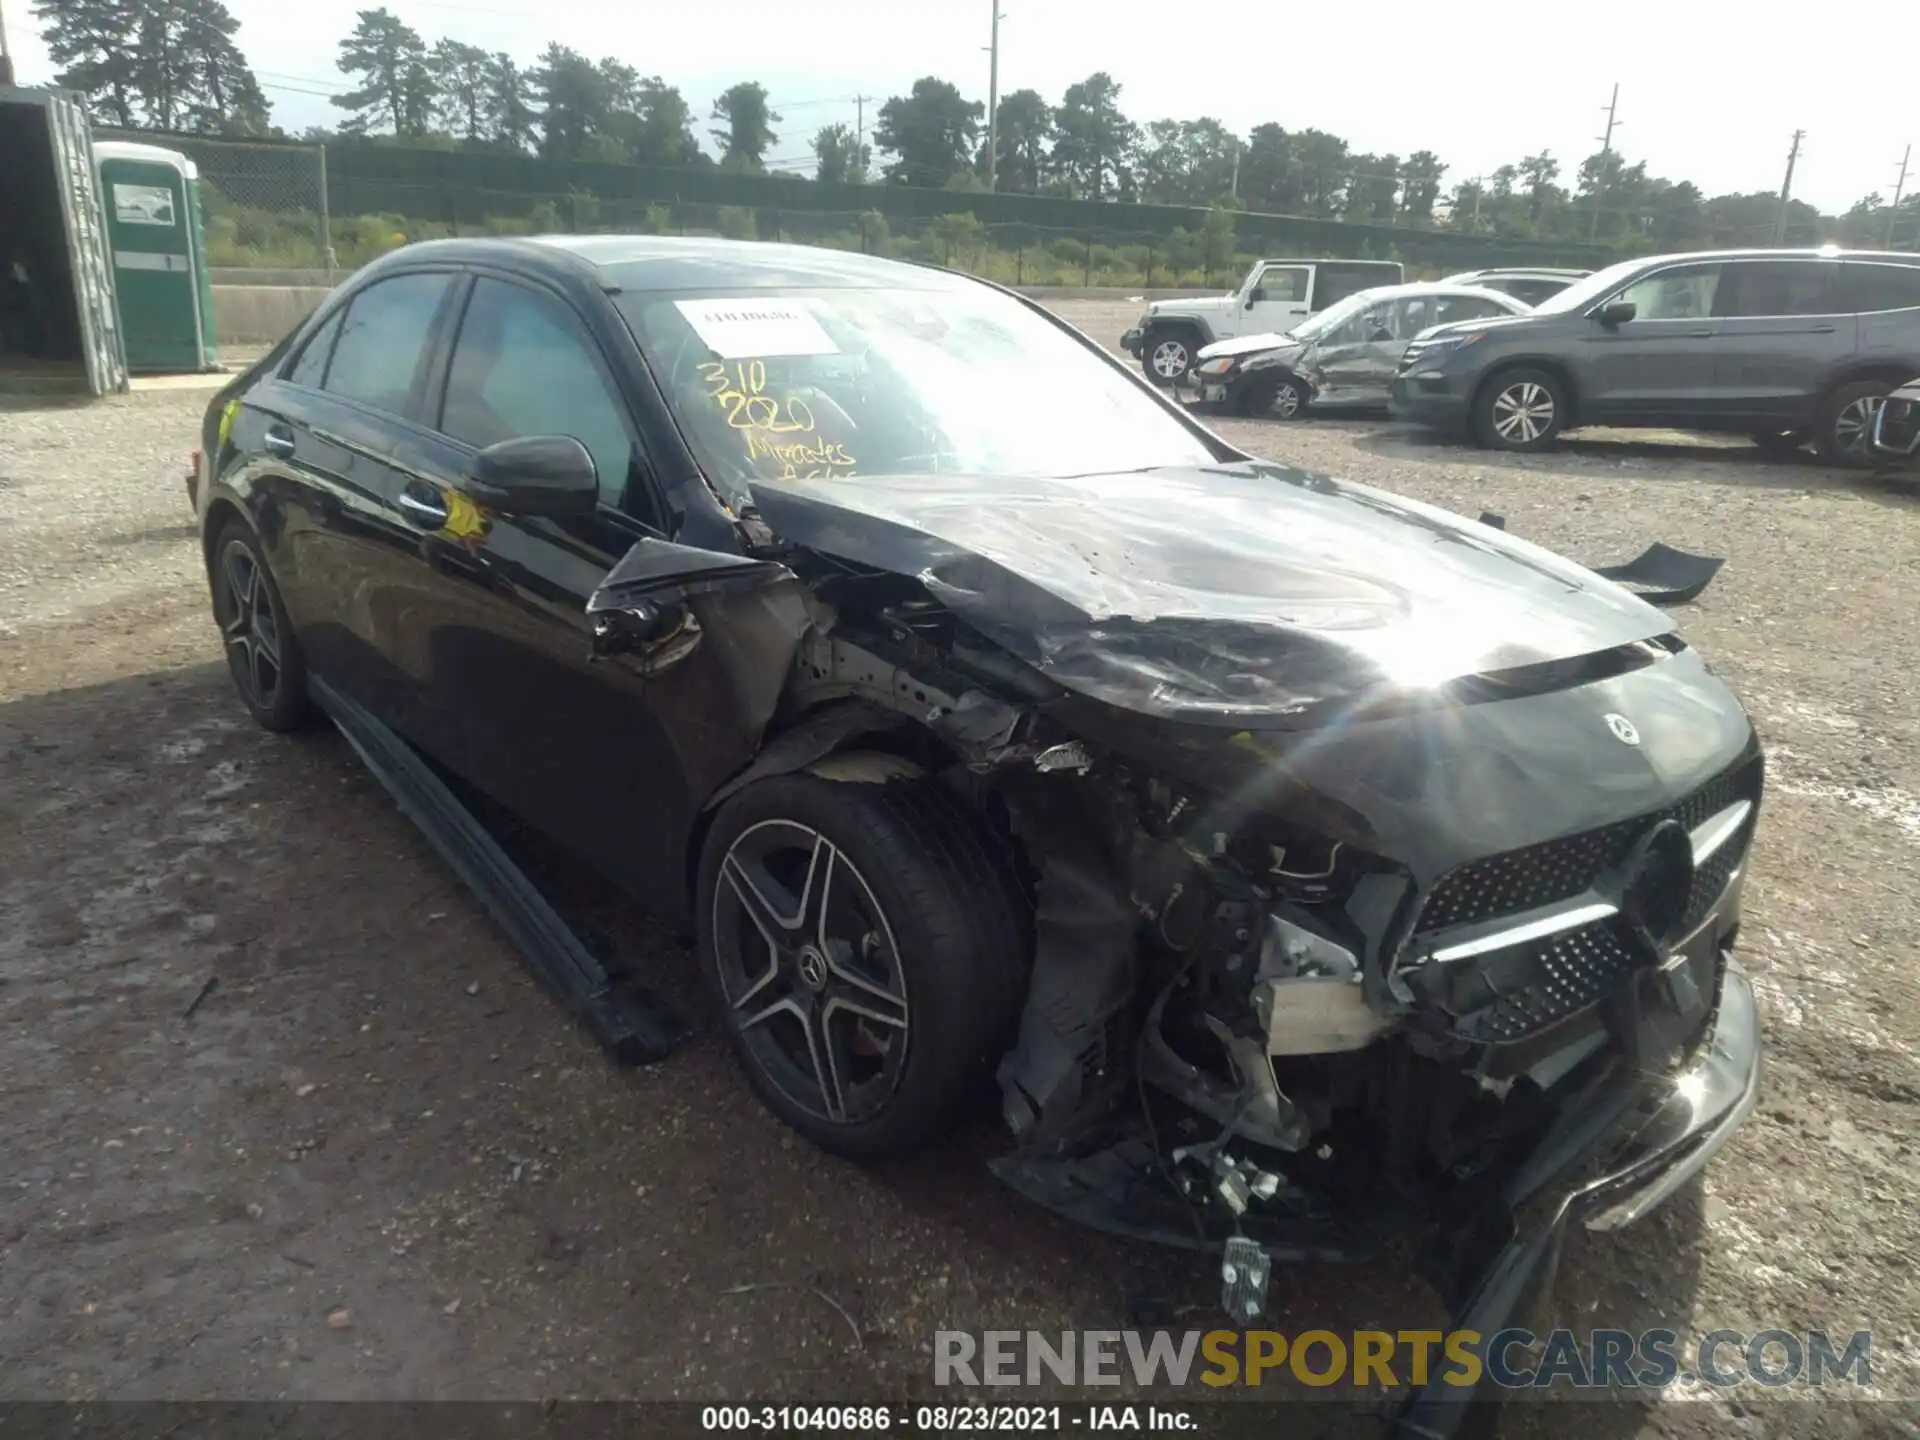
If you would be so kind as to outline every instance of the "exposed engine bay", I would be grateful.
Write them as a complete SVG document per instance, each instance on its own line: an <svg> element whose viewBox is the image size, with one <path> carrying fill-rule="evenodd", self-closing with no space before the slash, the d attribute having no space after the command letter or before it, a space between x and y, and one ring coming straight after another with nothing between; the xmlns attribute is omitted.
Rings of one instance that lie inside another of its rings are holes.
<svg viewBox="0 0 1920 1440"><path fill-rule="evenodd" d="M1223 1303L1242 1321L1260 1314L1270 1260L1360 1258L1409 1229L1430 1235L1430 1272L1451 1304L1464 1304L1515 1229L1504 1195L1567 1115L1686 1066L1709 1034L1738 920L1740 872L1759 802L1762 763L1750 727L1679 639L1594 626L1601 648L1519 661L1425 686L1353 683L1304 646L1291 673L1337 682L1235 710L1234 645L1162 624L1145 644L1117 623L1078 622L1100 645L1040 642L1029 661L965 599L1007 587L975 566L964 590L938 556L879 557L837 537L835 547L779 545L662 592L675 547L642 545L610 576L593 606L608 648L670 653L701 635L723 635L739 685L758 675L772 737L754 764L719 794L848 749L880 751L951 786L992 819L1030 895L1034 939L1027 1002L996 1070L1013 1147L994 1167L1015 1190L1073 1219L1118 1234L1225 1254ZM762 510L784 536L810 532L804 508L764 494ZM1126 674L1151 703L1116 704Z"/></svg>

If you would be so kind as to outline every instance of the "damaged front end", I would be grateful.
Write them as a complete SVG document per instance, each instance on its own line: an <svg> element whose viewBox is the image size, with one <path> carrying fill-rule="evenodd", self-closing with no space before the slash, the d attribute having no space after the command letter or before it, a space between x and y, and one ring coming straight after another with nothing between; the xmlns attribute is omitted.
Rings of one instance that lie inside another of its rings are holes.
<svg viewBox="0 0 1920 1440"><path fill-rule="evenodd" d="M1261 1314L1271 1261L1358 1259L1409 1232L1425 1238L1427 1271L1458 1318L1489 1335L1544 1279L1566 1223L1625 1224L1693 1175L1752 1104L1760 1057L1751 989L1731 960L1763 762L1746 714L1653 609L1621 589L1493 530L1321 479L1222 468L1179 496L1105 476L1091 504L1062 482L997 498L984 481L754 487L759 515L782 543L708 569L676 605L753 592L766 645L753 659L772 742L714 797L853 745L894 751L992 817L1031 900L1033 947L1026 1003L997 1073L1012 1147L993 1167L1020 1194L1096 1229L1221 1255L1224 1305L1243 1323ZM637 561L604 603L604 631L667 647L686 632ZM1171 498L1218 511L1215 524L1162 514ZM1650 572L1633 578L1677 590L1685 575Z"/></svg>

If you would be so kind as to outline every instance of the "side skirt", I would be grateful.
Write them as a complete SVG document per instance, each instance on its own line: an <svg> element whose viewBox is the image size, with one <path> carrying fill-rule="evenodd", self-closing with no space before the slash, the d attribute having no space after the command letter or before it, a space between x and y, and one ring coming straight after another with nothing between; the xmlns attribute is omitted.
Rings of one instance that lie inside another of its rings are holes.
<svg viewBox="0 0 1920 1440"><path fill-rule="evenodd" d="M309 677L310 694L398 806L516 944L524 961L546 988L581 1021L616 1064L628 1067L662 1061L686 1038L686 1029L658 997L612 979L604 966L480 822L404 739L323 681Z"/></svg>

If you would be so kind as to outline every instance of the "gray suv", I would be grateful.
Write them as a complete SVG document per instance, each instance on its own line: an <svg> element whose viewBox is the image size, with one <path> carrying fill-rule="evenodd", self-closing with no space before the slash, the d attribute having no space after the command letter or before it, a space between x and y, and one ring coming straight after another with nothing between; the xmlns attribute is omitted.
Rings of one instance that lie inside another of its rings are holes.
<svg viewBox="0 0 1920 1440"><path fill-rule="evenodd" d="M1920 255L1823 251L1750 250L1665 256L1628 261L1595 273L1542 302L1530 315L1445 326L1409 345L1393 381L1390 405L1395 416L1470 434L1487 448L1540 450L1572 426L1667 427L1747 434L1768 452L1787 454L1811 440L1832 463L1871 465L1871 428L1878 405L1890 391L1920 374Z"/></svg>

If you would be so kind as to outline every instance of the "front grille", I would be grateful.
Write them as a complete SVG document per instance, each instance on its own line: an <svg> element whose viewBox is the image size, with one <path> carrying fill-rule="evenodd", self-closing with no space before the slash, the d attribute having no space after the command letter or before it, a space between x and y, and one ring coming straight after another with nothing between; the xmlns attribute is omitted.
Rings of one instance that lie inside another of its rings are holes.
<svg viewBox="0 0 1920 1440"><path fill-rule="evenodd" d="M1493 919L1572 899L1586 891L1607 868L1623 859L1638 836L1659 819L1673 818L1690 830L1741 799L1758 799L1761 763L1756 759L1729 769L1672 806L1630 820L1474 861L1448 872L1435 886L1420 916L1419 929L1425 932ZM1715 899L1744 850L1751 826L1704 866L1694 888L1692 904L1702 903L1702 892L1716 873L1719 877L1703 904Z"/></svg>
<svg viewBox="0 0 1920 1440"><path fill-rule="evenodd" d="M1632 967L1632 955L1611 924L1600 923L1557 937L1539 953L1539 979L1469 1016L1462 1028L1464 1037L1477 1042L1500 1043L1518 1040L1556 1023L1596 1002L1625 976Z"/></svg>
<svg viewBox="0 0 1920 1440"><path fill-rule="evenodd" d="M1445 875L1423 910L1419 929L1426 934L1453 925L1493 920L1584 894L1607 868L1621 860L1647 826L1670 817L1691 830L1740 800L1758 801L1762 763L1757 758L1730 769L1670 807L1635 819L1470 863ZM1458 1016L1459 1034L1472 1042L1501 1044L1524 1039L1596 1003L1631 971L1635 959L1615 920L1603 920L1537 943L1524 983ZM1705 919L1746 856L1753 831L1752 820L1696 871L1683 926L1690 931ZM1696 979L1710 997L1718 997L1718 956L1697 968Z"/></svg>

